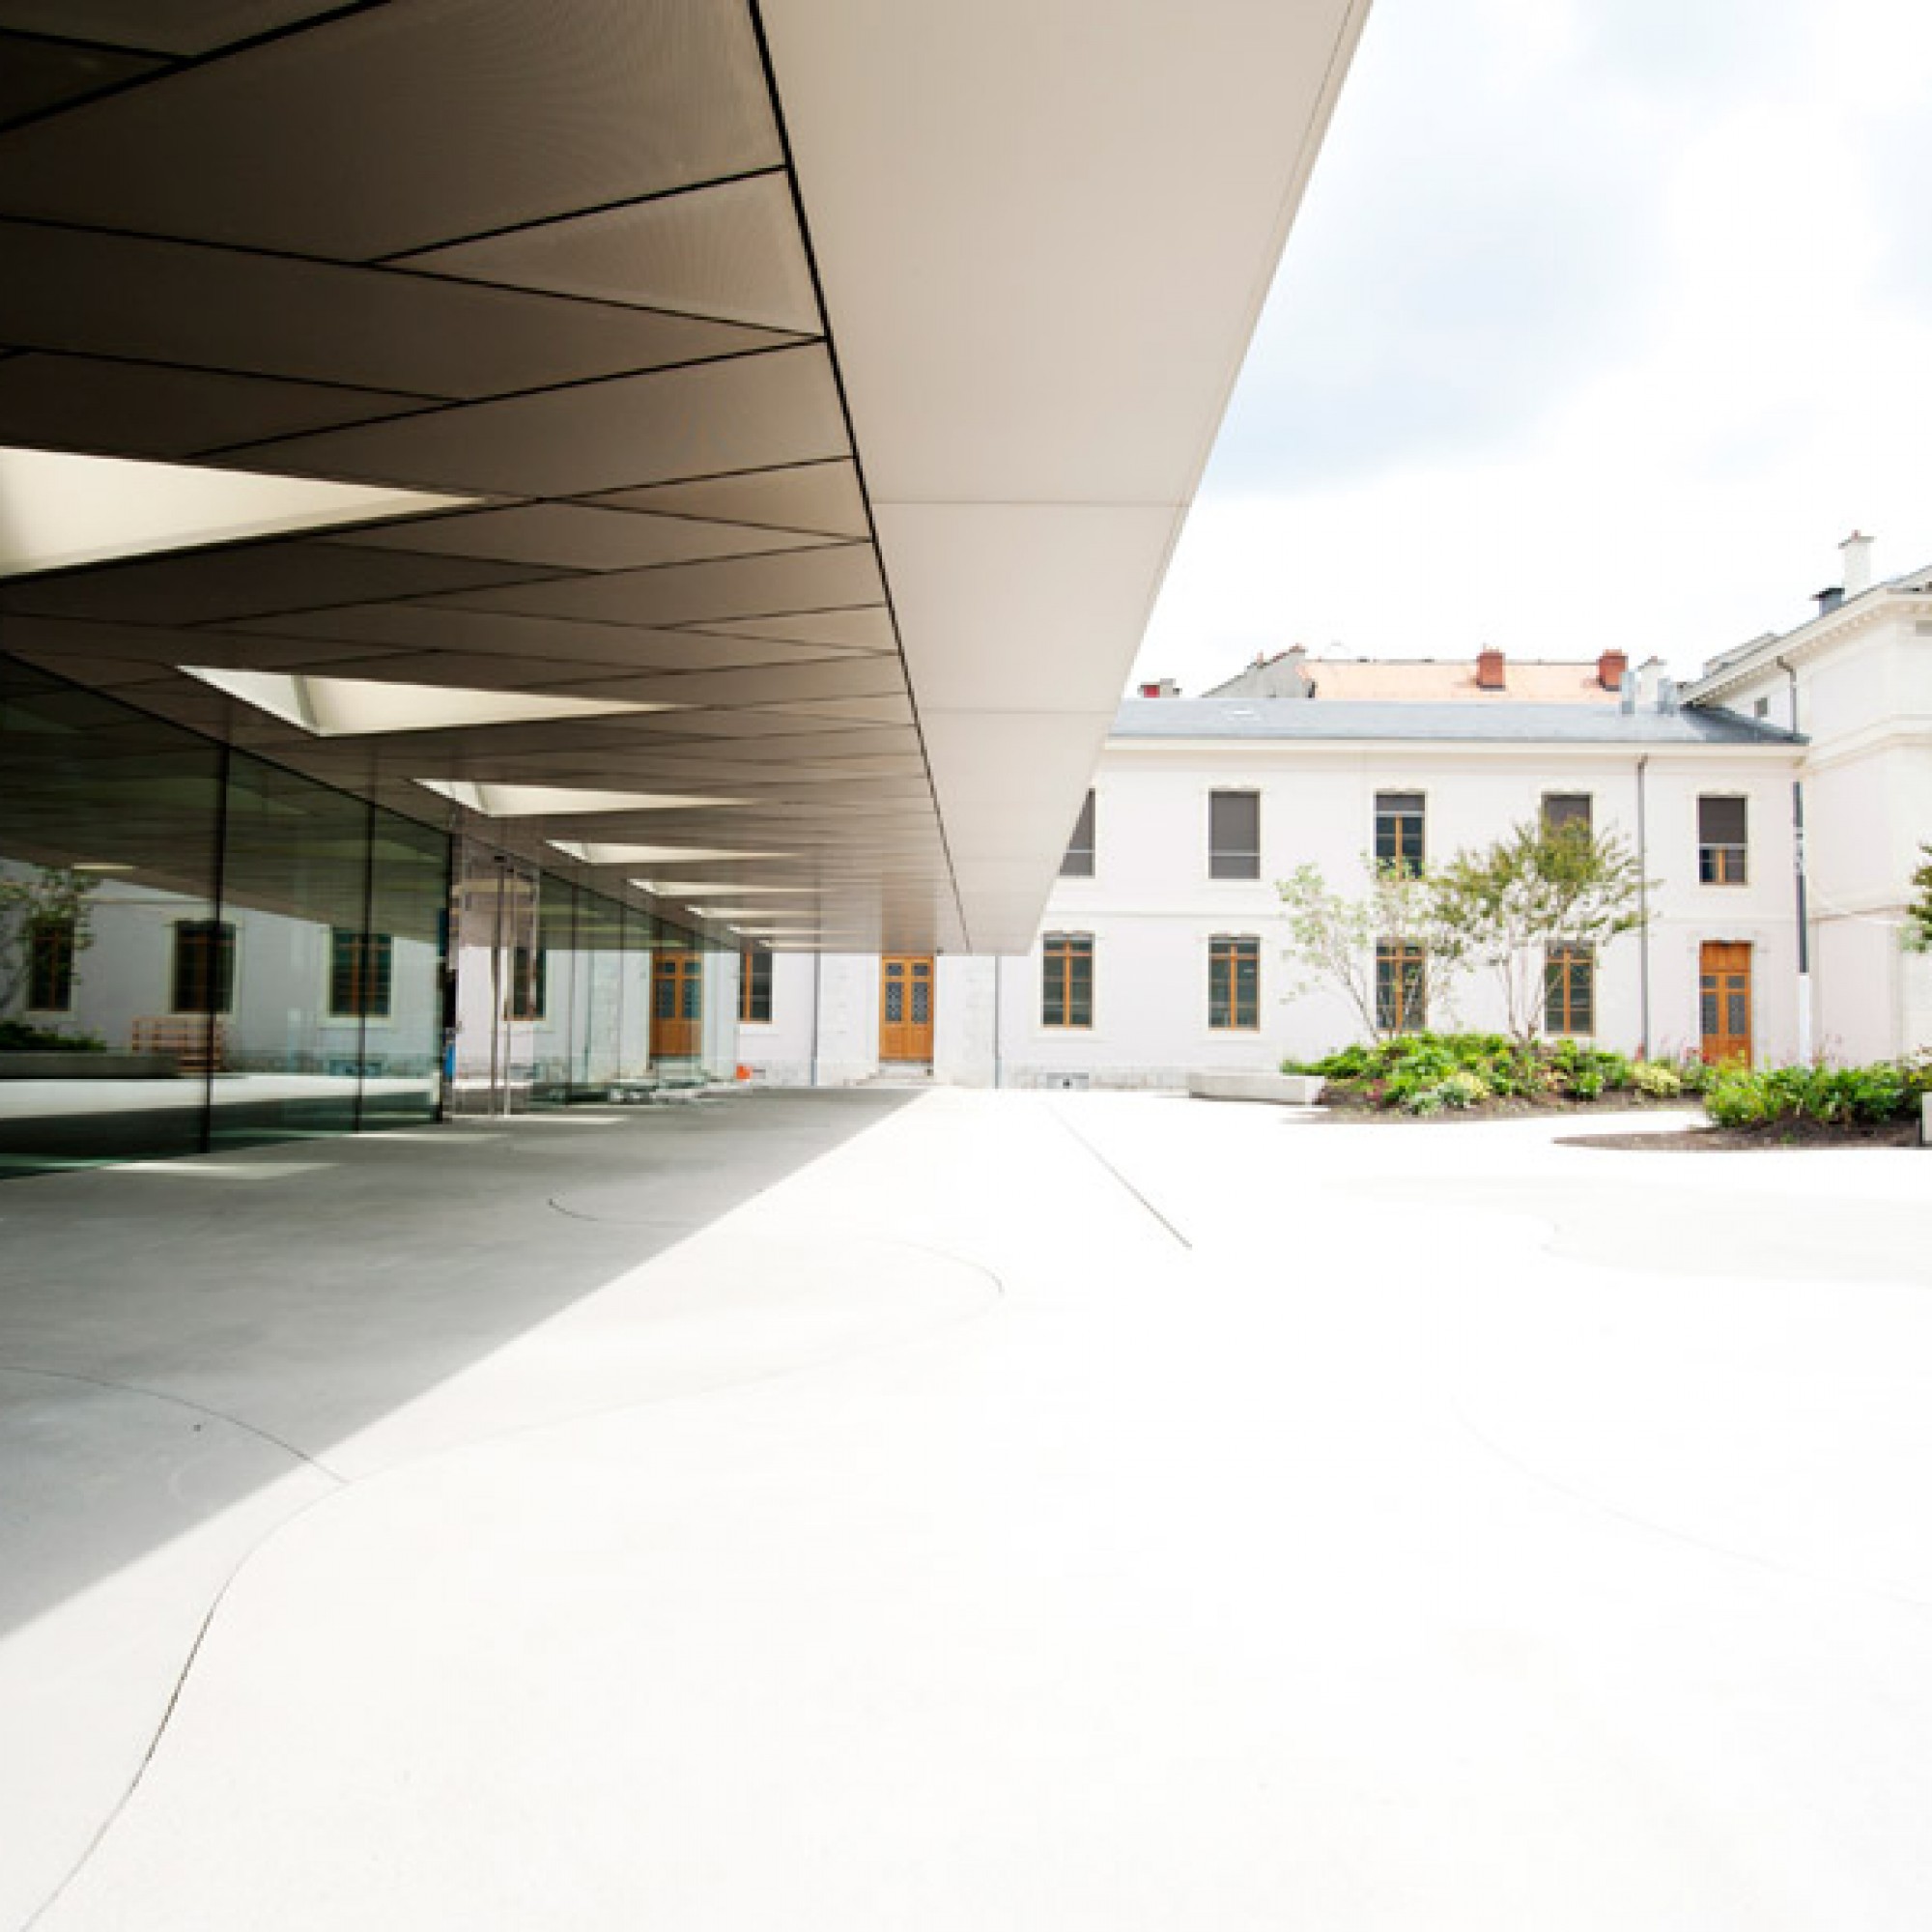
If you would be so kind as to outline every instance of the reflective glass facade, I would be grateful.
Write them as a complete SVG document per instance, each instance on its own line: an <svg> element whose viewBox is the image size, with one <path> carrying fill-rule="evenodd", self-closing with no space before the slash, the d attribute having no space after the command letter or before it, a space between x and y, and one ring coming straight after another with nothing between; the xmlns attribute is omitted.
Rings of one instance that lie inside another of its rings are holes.
<svg viewBox="0 0 1932 1932"><path fill-rule="evenodd" d="M0 655L0 1175L416 1122L452 1109L481 1112L597 1097L658 1079L728 1077L735 1053L734 958L611 896L224 746ZM694 1025L654 1058L650 994L655 955L673 955L691 979Z"/></svg>

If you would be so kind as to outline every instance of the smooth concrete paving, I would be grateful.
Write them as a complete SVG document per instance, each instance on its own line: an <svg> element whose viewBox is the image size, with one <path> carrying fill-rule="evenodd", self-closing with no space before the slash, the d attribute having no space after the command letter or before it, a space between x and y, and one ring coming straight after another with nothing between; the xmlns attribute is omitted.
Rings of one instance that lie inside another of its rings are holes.
<svg viewBox="0 0 1932 1932"><path fill-rule="evenodd" d="M933 1094L748 1094L664 1116L614 1111L19 1181L0 1189L0 1453L18 1489L4 1518L0 1924L207 1931L306 1927L1086 1928L1921 1928L1932 1914L1932 1157L1913 1150L1678 1154L1566 1146L1573 1122L1366 1126L1174 1097Z"/></svg>

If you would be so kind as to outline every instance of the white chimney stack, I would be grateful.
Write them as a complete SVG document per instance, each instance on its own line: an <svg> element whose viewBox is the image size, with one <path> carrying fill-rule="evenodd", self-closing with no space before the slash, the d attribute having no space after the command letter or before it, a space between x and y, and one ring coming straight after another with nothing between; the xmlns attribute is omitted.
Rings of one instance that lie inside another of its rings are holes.
<svg viewBox="0 0 1932 1932"><path fill-rule="evenodd" d="M1839 545L1843 560L1842 573L1843 595L1848 600L1869 588L1871 583L1871 538L1856 530Z"/></svg>

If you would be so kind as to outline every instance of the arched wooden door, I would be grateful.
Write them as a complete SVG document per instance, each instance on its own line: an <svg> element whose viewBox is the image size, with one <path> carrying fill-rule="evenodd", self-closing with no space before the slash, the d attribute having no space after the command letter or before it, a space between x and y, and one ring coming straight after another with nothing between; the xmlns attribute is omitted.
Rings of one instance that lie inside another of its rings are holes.
<svg viewBox="0 0 1932 1932"><path fill-rule="evenodd" d="M1752 997L1751 948L1747 943L1703 943L1700 953L1700 1006L1701 1058L1711 1065L1751 1065Z"/></svg>
<svg viewBox="0 0 1932 1932"><path fill-rule="evenodd" d="M699 1051L702 989L701 955L692 952L662 951L653 956L650 1052L653 1060L696 1057Z"/></svg>
<svg viewBox="0 0 1932 1932"><path fill-rule="evenodd" d="M888 955L881 960L881 1002L879 1056L882 1062L931 1062L932 1056L934 995L934 961L931 955Z"/></svg>

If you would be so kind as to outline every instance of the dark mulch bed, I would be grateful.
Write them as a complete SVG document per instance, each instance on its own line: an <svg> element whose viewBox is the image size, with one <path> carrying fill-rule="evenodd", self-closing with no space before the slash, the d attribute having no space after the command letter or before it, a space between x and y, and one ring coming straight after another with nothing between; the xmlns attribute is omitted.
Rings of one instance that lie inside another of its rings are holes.
<svg viewBox="0 0 1932 1932"><path fill-rule="evenodd" d="M1566 1136L1563 1145L1618 1150L1659 1150L1754 1151L1794 1149L1918 1148L1919 1130L1917 1122L1898 1122L1873 1124L1827 1125L1812 1122L1783 1122L1757 1128L1723 1128L1705 1126L1687 1130Z"/></svg>
<svg viewBox="0 0 1932 1932"><path fill-rule="evenodd" d="M1877 1124L1825 1125L1810 1122L1783 1122L1758 1128L1721 1128L1707 1124L1685 1128L1564 1135L1560 1145L1614 1150L1750 1151L1819 1148L1918 1147L1918 1122L1908 1121ZM1593 1100L1494 1098L1464 1109L1417 1116L1399 1109L1376 1109L1361 1095L1331 1088L1323 1094L1320 1108L1335 1124L1427 1125L1656 1111L1681 1113L1697 1105L1694 1095L1660 1098L1622 1093Z"/></svg>
<svg viewBox="0 0 1932 1932"><path fill-rule="evenodd" d="M1538 1098L1495 1097L1463 1109L1445 1109L1430 1115L1413 1115L1400 1108L1377 1108L1360 1095L1330 1087L1316 1106L1338 1124L1386 1124L1424 1125L1576 1116L1588 1117L1613 1113L1654 1111L1682 1112L1696 1105L1694 1098L1656 1099L1636 1094L1607 1095L1595 1101L1568 1100L1550 1096Z"/></svg>

